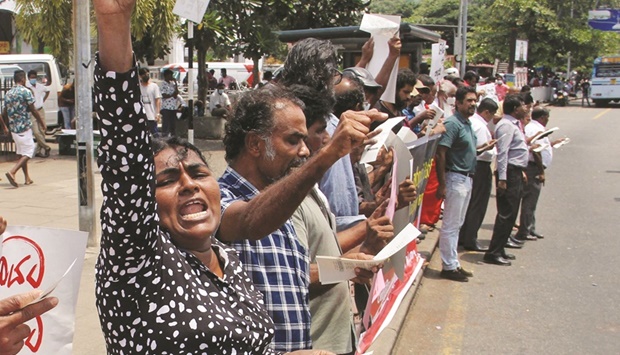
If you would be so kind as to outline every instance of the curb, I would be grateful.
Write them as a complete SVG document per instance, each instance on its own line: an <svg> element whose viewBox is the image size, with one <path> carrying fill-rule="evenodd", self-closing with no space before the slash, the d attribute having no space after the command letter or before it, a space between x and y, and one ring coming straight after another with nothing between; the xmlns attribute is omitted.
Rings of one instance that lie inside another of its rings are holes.
<svg viewBox="0 0 620 355"><path fill-rule="evenodd" d="M428 266L432 256L438 244L439 238L439 233L437 228L432 232L427 233L426 238L418 246L418 251L425 260L423 266L410 288L407 292L393 318L385 329L379 335L375 342L370 346L366 352L367 354L372 352L376 354L391 354L398 340L401 329L409 311L414 302L418 290L421 285L421 281Z"/></svg>

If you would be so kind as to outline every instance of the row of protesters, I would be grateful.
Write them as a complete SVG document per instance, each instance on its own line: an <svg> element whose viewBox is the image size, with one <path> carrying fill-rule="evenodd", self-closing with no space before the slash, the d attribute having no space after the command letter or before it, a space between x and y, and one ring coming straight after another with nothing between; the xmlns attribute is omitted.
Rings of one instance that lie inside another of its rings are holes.
<svg viewBox="0 0 620 355"><path fill-rule="evenodd" d="M131 43L129 20L136 0L94 0L100 37L95 79L95 100L103 129L98 159L103 177L102 235L101 250L97 266L97 304L108 353L152 351L159 353L199 353L208 352L321 354L330 352L312 350L311 321L309 299L311 278L316 266L310 263L310 251L297 236L291 217L309 195L325 171L336 161L366 140L370 123L385 116L375 111L344 113L330 141L321 141L319 128L312 135L321 142L311 154L306 142L310 137L303 109L305 105L287 89L274 85L250 91L242 97L228 126L225 139L226 155L229 166L217 184L201 152L185 141L174 138L151 140L139 102L138 83ZM371 255L362 254L364 243L381 246L388 241L366 231L352 237L348 247L338 246L352 255L367 260ZM332 82L335 57L316 73L323 82ZM338 339L331 342L352 353L352 341L342 342L345 331L339 328ZM373 274L367 270L357 270L357 277L367 279ZM308 90L317 90L321 95L333 91L307 86ZM286 62L294 66L296 56L292 52ZM306 54L307 60L325 60ZM237 246L237 252L219 241ZM123 93L119 100L114 93ZM330 233L319 237L329 239Z"/></svg>
<svg viewBox="0 0 620 355"><path fill-rule="evenodd" d="M16 153L19 157L11 169L5 174L10 184L16 188L19 187L16 174L21 169L24 175L24 184L29 185L33 183L28 170L28 161L34 157L35 153L35 147L33 129L33 120L31 120L30 115L34 116L37 124L37 129L43 132L47 131L45 120L35 106L36 101L32 91L26 87L26 73L22 70L16 70L13 77L15 85L4 95L4 106L2 111L1 128L6 135L10 131L13 140L16 146ZM4 124L8 121L8 127ZM50 151L46 151L48 155Z"/></svg>

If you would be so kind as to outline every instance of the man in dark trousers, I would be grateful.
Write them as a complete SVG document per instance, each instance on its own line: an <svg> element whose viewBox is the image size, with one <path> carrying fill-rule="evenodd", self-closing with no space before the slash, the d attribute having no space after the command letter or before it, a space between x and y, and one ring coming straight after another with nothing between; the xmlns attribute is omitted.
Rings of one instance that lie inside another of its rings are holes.
<svg viewBox="0 0 620 355"><path fill-rule="evenodd" d="M497 150L496 193L497 213L490 246L484 257L485 263L508 266L512 264L509 260L515 260L515 255L505 253L505 248L518 214L525 176L525 169L528 163L528 149L523 129L523 122L528 113L523 98L518 95L507 95L503 103L504 117L496 124L495 136L497 140Z"/></svg>
<svg viewBox="0 0 620 355"><path fill-rule="evenodd" d="M492 98L484 98L477 107L477 112L470 119L473 129L476 134L476 144L478 152L476 167L470 201L464 222L460 230L459 239L459 244L463 245L466 251L487 251L488 249L478 244L478 231L484 219L487 209L492 187L492 175L491 164L497 153L495 146L495 140L493 140L487 124L495 115L498 109L498 105Z"/></svg>

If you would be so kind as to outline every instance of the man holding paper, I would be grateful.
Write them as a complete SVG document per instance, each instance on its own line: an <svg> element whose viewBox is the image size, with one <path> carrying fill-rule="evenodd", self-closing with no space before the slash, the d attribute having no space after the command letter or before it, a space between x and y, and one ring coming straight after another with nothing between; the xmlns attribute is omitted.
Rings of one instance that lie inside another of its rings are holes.
<svg viewBox="0 0 620 355"><path fill-rule="evenodd" d="M455 281L466 282L473 274L461 267L458 260L457 249L460 228L464 221L471 194L473 177L476 170L476 136L469 119L475 112L477 100L477 95L475 89L470 87L462 87L456 91L456 112L444 122L446 131L439 140L436 156L436 169L439 186L436 194L438 199L445 199L443 220L440 232L439 246L442 259L442 266L441 277Z"/></svg>

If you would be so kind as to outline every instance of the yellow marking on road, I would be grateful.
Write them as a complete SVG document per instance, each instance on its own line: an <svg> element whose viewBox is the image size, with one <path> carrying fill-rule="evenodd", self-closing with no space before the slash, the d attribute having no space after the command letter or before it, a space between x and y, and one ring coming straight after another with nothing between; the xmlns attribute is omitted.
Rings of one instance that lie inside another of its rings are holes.
<svg viewBox="0 0 620 355"><path fill-rule="evenodd" d="M595 120L601 117L610 111L611 111L611 108L609 108L601 112L592 118Z"/></svg>
<svg viewBox="0 0 620 355"><path fill-rule="evenodd" d="M455 282L450 299L450 303L446 315L443 332L443 345L442 354L447 355L462 354L464 332L466 317L466 310L465 293L463 288L466 284Z"/></svg>

